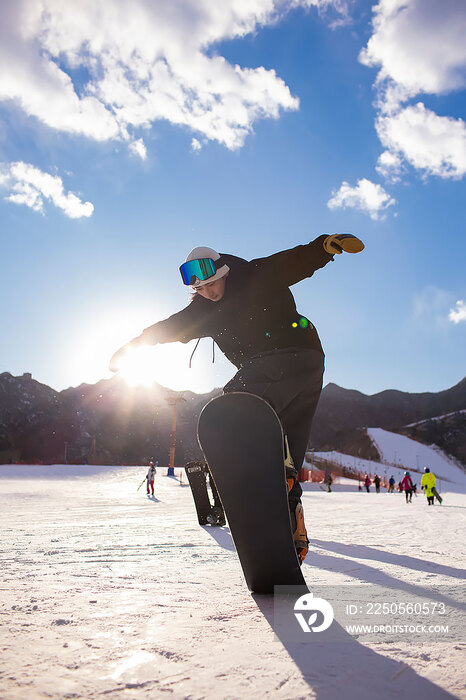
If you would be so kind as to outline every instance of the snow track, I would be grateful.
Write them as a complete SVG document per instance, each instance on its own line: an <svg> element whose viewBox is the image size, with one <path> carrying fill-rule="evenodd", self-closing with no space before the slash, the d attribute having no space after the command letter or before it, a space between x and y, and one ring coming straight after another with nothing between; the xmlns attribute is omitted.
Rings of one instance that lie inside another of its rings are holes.
<svg viewBox="0 0 466 700"><path fill-rule="evenodd" d="M200 528L197 522L189 489L173 479L156 475L156 501L136 490L146 471L141 468L44 467L0 467L1 593L0 622L0 697L4 700L32 700L45 698L112 699L176 698L211 699L254 697L365 700L393 698L436 700L464 696L464 645L429 638L421 644L388 637L370 645L354 639L345 643L295 643L274 638L272 597L252 595L246 590L228 529ZM444 505L428 508L422 494L407 506L402 495L309 491L303 496L312 547L303 571L310 584L351 586L362 583L428 593L432 584L464 584L464 556L466 496L457 492L446 495Z"/></svg>

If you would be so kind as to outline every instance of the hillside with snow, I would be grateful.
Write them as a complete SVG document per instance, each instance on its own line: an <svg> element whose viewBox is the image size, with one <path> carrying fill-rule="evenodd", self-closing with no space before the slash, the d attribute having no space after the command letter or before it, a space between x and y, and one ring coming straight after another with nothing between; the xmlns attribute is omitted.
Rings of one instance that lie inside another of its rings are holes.
<svg viewBox="0 0 466 700"><path fill-rule="evenodd" d="M419 485L425 466L429 468L437 477L437 488L444 491L466 491L466 472L462 465L444 453L437 446L428 446L400 434L391 432L380 428L367 428L367 434L375 446L381 458L380 462L361 458L335 451L321 452L317 451L307 454L305 466L311 467L313 462L317 469L321 468L324 463L330 467L340 468L344 467L348 470L362 474L367 473L373 476L377 473L380 477L389 478L393 475L397 482L401 480L406 470L410 471L413 481Z"/></svg>
<svg viewBox="0 0 466 700"><path fill-rule="evenodd" d="M384 464L400 465L404 469L422 473L427 466L439 479L446 481L445 488L448 488L448 484L457 484L466 488L466 473L460 465L446 455L438 448L422 444L407 437L378 428L369 428L367 432L375 444Z"/></svg>

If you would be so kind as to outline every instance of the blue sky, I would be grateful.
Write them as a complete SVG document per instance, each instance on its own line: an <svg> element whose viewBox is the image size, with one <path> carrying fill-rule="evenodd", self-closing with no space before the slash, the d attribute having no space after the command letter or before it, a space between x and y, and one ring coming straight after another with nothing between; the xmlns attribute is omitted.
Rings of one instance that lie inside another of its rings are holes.
<svg viewBox="0 0 466 700"><path fill-rule="evenodd" d="M351 232L363 238L367 248L361 255L344 255L292 289L300 311L316 324L326 353L326 380L371 394L389 387L407 391L440 391L465 376L466 318L465 232L466 108L466 4L461 0L354 0L225 0L224 4L201 0L64 3L54 0L6 0L0 32L0 204L2 271L0 279L0 372L27 373L57 389L110 376L106 365L112 352L144 328L182 308L190 300L177 269L191 248L203 244L250 259L302 244L325 232ZM174 388L206 391L227 381L235 370L217 351L215 365L211 361L211 342L203 339L189 371L187 364L193 345L158 347L147 358L157 380Z"/></svg>

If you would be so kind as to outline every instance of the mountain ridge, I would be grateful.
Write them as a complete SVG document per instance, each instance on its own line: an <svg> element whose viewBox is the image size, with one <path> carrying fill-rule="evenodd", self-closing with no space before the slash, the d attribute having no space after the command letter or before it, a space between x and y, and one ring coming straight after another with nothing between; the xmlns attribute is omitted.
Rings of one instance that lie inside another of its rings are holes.
<svg viewBox="0 0 466 700"><path fill-rule="evenodd" d="M33 379L29 372L17 377L3 371L0 375L0 461L94 461L100 463L144 463L153 458L167 464L170 449L174 399L184 397L177 404L177 428L176 463L182 464L201 455L196 436L197 418L206 402L222 392L219 388L203 395L188 391L175 392L154 382L150 388L130 387L117 376L91 384L85 383L59 391ZM466 407L466 377L450 388L437 392L410 393L394 389L387 389L372 395L330 383L324 387L310 435L311 446L319 450L334 449L376 460L379 454L364 430L368 427L379 427L407 434L409 422L428 421L421 429L411 428L411 436L425 443L433 434L444 451L451 443L453 456L466 461L466 414L455 415ZM451 414L443 436L441 419L433 422L429 420L447 413Z"/></svg>

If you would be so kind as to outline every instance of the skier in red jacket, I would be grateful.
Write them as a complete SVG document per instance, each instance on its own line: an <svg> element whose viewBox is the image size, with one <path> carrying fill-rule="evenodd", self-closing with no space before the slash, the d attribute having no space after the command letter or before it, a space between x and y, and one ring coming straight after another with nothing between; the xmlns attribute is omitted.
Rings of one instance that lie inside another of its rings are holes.
<svg viewBox="0 0 466 700"><path fill-rule="evenodd" d="M406 471L403 478L401 482L402 488L404 490L406 498L406 503L412 502L412 494L414 489L414 485L411 478L409 471Z"/></svg>

